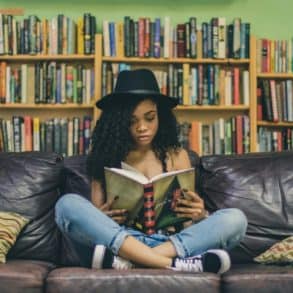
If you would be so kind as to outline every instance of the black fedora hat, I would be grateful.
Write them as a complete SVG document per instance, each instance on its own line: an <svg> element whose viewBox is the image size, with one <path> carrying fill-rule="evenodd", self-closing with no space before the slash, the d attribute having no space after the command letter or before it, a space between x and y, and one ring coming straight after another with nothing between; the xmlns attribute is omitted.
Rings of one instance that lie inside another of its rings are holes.
<svg viewBox="0 0 293 293"><path fill-rule="evenodd" d="M177 98L161 94L159 88L157 81L152 71L147 69L139 69L135 70L126 70L119 73L114 91L110 94L106 95L96 102L96 106L101 109L111 106L116 103L123 103L132 98L141 98L152 97L162 104L170 107L171 108L175 107L178 103Z"/></svg>

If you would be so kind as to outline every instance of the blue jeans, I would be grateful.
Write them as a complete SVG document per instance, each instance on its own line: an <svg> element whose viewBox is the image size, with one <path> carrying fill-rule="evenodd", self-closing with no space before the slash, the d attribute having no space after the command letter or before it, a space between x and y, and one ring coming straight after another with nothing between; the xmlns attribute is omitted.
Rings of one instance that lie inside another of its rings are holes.
<svg viewBox="0 0 293 293"><path fill-rule="evenodd" d="M118 224L94 206L91 202L77 194L66 194L59 199L56 205L55 210L56 222L63 234L71 239L81 259L85 259L88 267L94 247L98 244L104 245L117 255L120 248L126 237L130 235L142 242L150 247L155 247L167 241L171 241L175 248L178 256L183 258L188 257L202 253L209 249L221 248L229 250L238 244L245 234L247 226L247 221L245 216L241 210L233 208L218 210L205 219L182 230L174 235L168 236L161 234L157 234L147 235L139 231Z"/></svg>

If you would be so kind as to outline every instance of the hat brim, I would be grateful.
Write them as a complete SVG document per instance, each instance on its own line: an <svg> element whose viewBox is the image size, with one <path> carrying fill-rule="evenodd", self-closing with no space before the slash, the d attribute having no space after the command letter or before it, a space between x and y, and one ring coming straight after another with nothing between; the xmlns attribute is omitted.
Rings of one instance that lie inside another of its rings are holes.
<svg viewBox="0 0 293 293"><path fill-rule="evenodd" d="M136 99L144 99L148 97L152 97L155 99L157 99L158 103L159 103L168 107L173 108L177 106L178 104L178 98L172 97L166 96L168 95L158 94L150 94L152 95L145 93L138 94L130 93L122 93L116 92L105 96L96 102L96 106L102 110L106 108L122 102L125 103L130 100L135 98Z"/></svg>

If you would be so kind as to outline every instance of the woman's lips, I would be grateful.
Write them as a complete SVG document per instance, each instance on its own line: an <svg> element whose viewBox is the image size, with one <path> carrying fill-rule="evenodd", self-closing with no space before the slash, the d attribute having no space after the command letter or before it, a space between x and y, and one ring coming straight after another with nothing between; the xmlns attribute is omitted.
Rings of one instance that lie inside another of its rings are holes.
<svg viewBox="0 0 293 293"><path fill-rule="evenodd" d="M138 140L142 141L147 140L149 140L150 136L146 135L144 136L140 136L139 135Z"/></svg>

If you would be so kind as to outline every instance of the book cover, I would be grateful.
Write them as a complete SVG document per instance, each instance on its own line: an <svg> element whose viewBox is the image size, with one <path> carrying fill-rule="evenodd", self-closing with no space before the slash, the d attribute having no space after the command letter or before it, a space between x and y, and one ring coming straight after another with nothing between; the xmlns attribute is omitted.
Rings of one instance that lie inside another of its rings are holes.
<svg viewBox="0 0 293 293"><path fill-rule="evenodd" d="M128 215L126 225L130 226L134 226L145 231L146 233L153 232L153 229L160 229L186 220L187 219L178 218L173 210L175 201L179 196L183 196L180 189L185 188L189 190L194 190L195 175L194 168L187 169L168 172L160 174L149 179L134 168L122 162L122 169L105 167L105 175L107 199L111 201L117 196L119 197L112 205L112 209L127 209Z"/></svg>

